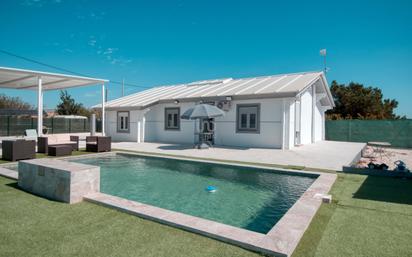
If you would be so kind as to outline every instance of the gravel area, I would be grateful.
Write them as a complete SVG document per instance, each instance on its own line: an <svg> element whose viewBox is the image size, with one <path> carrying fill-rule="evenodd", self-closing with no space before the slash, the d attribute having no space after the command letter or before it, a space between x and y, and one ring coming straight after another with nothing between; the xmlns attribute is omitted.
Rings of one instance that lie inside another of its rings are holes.
<svg viewBox="0 0 412 257"><path fill-rule="evenodd" d="M388 148L382 148L378 149L370 146L365 146L367 147L363 150L362 157L356 166L360 168L364 168L367 167L368 163L372 162L378 164L384 163L389 166L390 171L397 166L393 162L400 160L405 163L409 170L412 170L412 149Z"/></svg>

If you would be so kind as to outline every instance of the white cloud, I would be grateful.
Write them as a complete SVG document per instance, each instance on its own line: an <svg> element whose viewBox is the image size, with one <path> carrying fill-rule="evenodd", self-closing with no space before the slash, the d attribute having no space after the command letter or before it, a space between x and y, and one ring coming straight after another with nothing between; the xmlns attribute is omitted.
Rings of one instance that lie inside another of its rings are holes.
<svg viewBox="0 0 412 257"><path fill-rule="evenodd" d="M114 65L118 64L122 66L128 65L127 64L132 62L132 60L130 59L117 58L113 58L110 63Z"/></svg>
<svg viewBox="0 0 412 257"><path fill-rule="evenodd" d="M48 4L58 4L62 3L62 0L25 0L21 2L21 5L26 6L41 7Z"/></svg>
<svg viewBox="0 0 412 257"><path fill-rule="evenodd" d="M103 53L103 55L110 56L115 52L118 51L118 48L106 48L106 49Z"/></svg>
<svg viewBox="0 0 412 257"><path fill-rule="evenodd" d="M75 13L75 17L80 20L92 20L90 21L98 20L102 20L106 14L106 12L102 11L92 11L87 13L83 12L79 12Z"/></svg>
<svg viewBox="0 0 412 257"><path fill-rule="evenodd" d="M103 19L106 13L102 11L100 12L90 12L89 15L90 18L95 20L99 20Z"/></svg>
<svg viewBox="0 0 412 257"><path fill-rule="evenodd" d="M100 42L102 38L101 35L97 41L96 36L90 34L89 38L88 45L94 50L97 55L102 57L105 61L113 65L119 65L124 66L132 62L132 60L119 55L118 52L119 52L119 48L113 47L102 47L101 43Z"/></svg>
<svg viewBox="0 0 412 257"><path fill-rule="evenodd" d="M93 47L96 45L97 41L98 40L92 39L91 38L88 42L88 46L89 45Z"/></svg>

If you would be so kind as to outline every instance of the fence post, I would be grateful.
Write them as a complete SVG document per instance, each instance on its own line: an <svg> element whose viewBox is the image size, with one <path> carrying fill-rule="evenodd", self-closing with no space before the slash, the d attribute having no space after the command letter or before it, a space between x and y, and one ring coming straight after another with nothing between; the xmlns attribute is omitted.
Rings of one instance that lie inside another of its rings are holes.
<svg viewBox="0 0 412 257"><path fill-rule="evenodd" d="M84 119L84 121L83 132L86 132L86 119Z"/></svg>
<svg viewBox="0 0 412 257"><path fill-rule="evenodd" d="M69 133L71 133L71 119L67 119L69 120Z"/></svg>
<svg viewBox="0 0 412 257"><path fill-rule="evenodd" d="M10 136L10 116L7 116L7 136Z"/></svg>

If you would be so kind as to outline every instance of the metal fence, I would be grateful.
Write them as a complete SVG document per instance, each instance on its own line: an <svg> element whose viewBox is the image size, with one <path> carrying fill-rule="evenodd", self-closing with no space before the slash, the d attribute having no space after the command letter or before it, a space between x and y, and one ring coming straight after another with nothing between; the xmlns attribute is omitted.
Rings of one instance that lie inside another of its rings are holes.
<svg viewBox="0 0 412 257"><path fill-rule="evenodd" d="M368 142L372 141L389 142L395 147L406 148L412 148L412 119L407 119L403 120L327 120L325 126L325 138L328 140L342 141L359 142Z"/></svg>
<svg viewBox="0 0 412 257"><path fill-rule="evenodd" d="M90 132L90 124L89 119L75 119L53 118L43 118L43 126L48 127L48 134L67 133L75 133ZM25 129L37 129L37 118L26 117L10 116L0 116L0 136L19 136L24 135ZM96 130L97 132L101 131L101 121L97 120L96 123Z"/></svg>

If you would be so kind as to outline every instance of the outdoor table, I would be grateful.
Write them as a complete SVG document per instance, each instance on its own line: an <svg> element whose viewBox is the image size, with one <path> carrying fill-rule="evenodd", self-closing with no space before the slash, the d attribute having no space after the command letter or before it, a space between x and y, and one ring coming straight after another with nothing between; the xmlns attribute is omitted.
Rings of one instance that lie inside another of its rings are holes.
<svg viewBox="0 0 412 257"><path fill-rule="evenodd" d="M48 146L48 155L53 156L60 156L71 155L72 153L72 146L70 145L50 145L52 146Z"/></svg>
<svg viewBox="0 0 412 257"><path fill-rule="evenodd" d="M391 143L387 142L376 142L374 141L366 143L373 148L373 153L378 153L382 161L382 156L384 156L388 158L388 152L386 151L385 150L386 147L390 147L391 145Z"/></svg>

